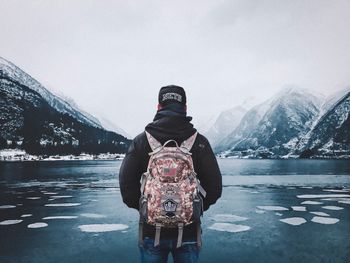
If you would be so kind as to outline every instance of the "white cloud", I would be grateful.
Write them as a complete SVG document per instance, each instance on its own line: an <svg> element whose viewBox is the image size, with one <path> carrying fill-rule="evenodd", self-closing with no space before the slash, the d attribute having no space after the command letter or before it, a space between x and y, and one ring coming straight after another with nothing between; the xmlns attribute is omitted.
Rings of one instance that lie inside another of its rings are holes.
<svg viewBox="0 0 350 263"><path fill-rule="evenodd" d="M90 113L101 113L134 136L143 130L145 124L151 120L156 108L158 91L161 86L169 84L183 85L188 94L189 113L193 115L195 123L204 120L217 112L242 103L247 97L255 97L257 102L270 96L285 85L292 84L328 94L334 90L350 84L350 77L348 70L350 66L350 36L347 31L350 20L350 1L344 1L194 1L7 1L0 2L1 55L21 67L44 84L69 96Z"/></svg>

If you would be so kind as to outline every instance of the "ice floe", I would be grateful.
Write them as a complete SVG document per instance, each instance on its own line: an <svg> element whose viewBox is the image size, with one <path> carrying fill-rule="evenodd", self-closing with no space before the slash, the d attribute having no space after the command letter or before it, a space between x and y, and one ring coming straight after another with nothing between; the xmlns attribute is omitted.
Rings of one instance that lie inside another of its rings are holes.
<svg viewBox="0 0 350 263"><path fill-rule="evenodd" d="M309 201L304 201L300 204L306 205L304 204L313 205L320 205L324 203L316 201L311 201L307 200Z"/></svg>
<svg viewBox="0 0 350 263"><path fill-rule="evenodd" d="M350 197L350 195L348 194L305 194L303 195L297 195L298 198L312 199L315 198L341 198Z"/></svg>
<svg viewBox="0 0 350 263"><path fill-rule="evenodd" d="M284 214L277 212L276 211L275 215L280 216L282 216Z"/></svg>
<svg viewBox="0 0 350 263"><path fill-rule="evenodd" d="M32 214L24 214L20 216L23 218L28 217L30 217L32 216Z"/></svg>
<svg viewBox="0 0 350 263"><path fill-rule="evenodd" d="M104 215L92 213L83 213L81 214L80 215L87 218L105 218L106 216Z"/></svg>
<svg viewBox="0 0 350 263"><path fill-rule="evenodd" d="M318 216L331 216L328 214L323 212L313 211L309 213L314 214Z"/></svg>
<svg viewBox="0 0 350 263"><path fill-rule="evenodd" d="M11 225L20 223L24 220L17 219L15 220L5 220L0 222L0 225Z"/></svg>
<svg viewBox="0 0 350 263"><path fill-rule="evenodd" d="M40 228L47 227L48 225L47 223L41 222L36 222L38 223L33 223L28 225L27 227L30 228Z"/></svg>
<svg viewBox="0 0 350 263"><path fill-rule="evenodd" d="M7 209L16 208L16 206L12 205L0 205L0 209Z"/></svg>
<svg viewBox="0 0 350 263"><path fill-rule="evenodd" d="M306 207L302 206L291 206L291 208L295 211L306 211Z"/></svg>
<svg viewBox="0 0 350 263"><path fill-rule="evenodd" d="M235 215L229 214L218 214L213 217L213 219L216 221L225 222L229 222L244 221L248 219L248 218Z"/></svg>
<svg viewBox="0 0 350 263"><path fill-rule="evenodd" d="M42 218L44 220L60 219L75 219L78 217L76 216L50 216Z"/></svg>
<svg viewBox="0 0 350 263"><path fill-rule="evenodd" d="M312 222L323 224L334 224L340 221L338 220L340 219L327 217L322 217L316 216L311 219Z"/></svg>
<svg viewBox="0 0 350 263"><path fill-rule="evenodd" d="M54 204L45 204L45 206L50 207L67 207L78 206L82 204L80 203L58 203Z"/></svg>
<svg viewBox="0 0 350 263"><path fill-rule="evenodd" d="M44 192L45 195L55 195L59 193L53 192Z"/></svg>
<svg viewBox="0 0 350 263"><path fill-rule="evenodd" d="M322 208L329 210L336 210L334 211L345 209L343 207L335 206L323 206Z"/></svg>
<svg viewBox="0 0 350 263"><path fill-rule="evenodd" d="M258 209L270 211L286 211L290 209L280 206L257 206Z"/></svg>
<svg viewBox="0 0 350 263"><path fill-rule="evenodd" d="M299 225L303 224L307 222L304 218L300 217L292 217L290 218L278 219L282 222L292 225L296 226Z"/></svg>
<svg viewBox="0 0 350 263"><path fill-rule="evenodd" d="M338 203L346 204L350 204L350 200L339 200Z"/></svg>
<svg viewBox="0 0 350 263"><path fill-rule="evenodd" d="M90 224L86 225L80 225L79 227L81 231L86 232L96 233L101 232L120 231L124 230L128 228L128 226L124 224Z"/></svg>
<svg viewBox="0 0 350 263"><path fill-rule="evenodd" d="M42 198L40 197L26 197L26 199L31 200L37 200Z"/></svg>
<svg viewBox="0 0 350 263"><path fill-rule="evenodd" d="M255 209L255 212L258 214L264 214L266 211L265 210Z"/></svg>
<svg viewBox="0 0 350 263"><path fill-rule="evenodd" d="M58 199L65 198L69 198L74 197L69 195L63 196L64 195L60 196L50 196L51 199Z"/></svg>
<svg viewBox="0 0 350 263"><path fill-rule="evenodd" d="M328 192L341 193L345 193L349 192L349 190L343 189L324 189L322 190Z"/></svg>
<svg viewBox="0 0 350 263"><path fill-rule="evenodd" d="M233 224L227 223L214 223L213 225L208 228L209 229L219 231L229 232L234 233L246 231L250 229L251 229L251 227L244 225Z"/></svg>

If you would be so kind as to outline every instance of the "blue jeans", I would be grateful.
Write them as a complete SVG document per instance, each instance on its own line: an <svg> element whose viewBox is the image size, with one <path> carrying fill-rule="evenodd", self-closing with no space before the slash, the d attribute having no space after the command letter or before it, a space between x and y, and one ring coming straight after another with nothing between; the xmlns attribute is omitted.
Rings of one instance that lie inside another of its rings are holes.
<svg viewBox="0 0 350 263"><path fill-rule="evenodd" d="M176 248L177 239L160 239L160 245L154 248L154 239L146 237L144 239L143 245L140 249L141 255L141 263L166 263L170 252L173 255L174 263L198 263L199 249L197 246L197 243L195 239L184 239L180 248Z"/></svg>

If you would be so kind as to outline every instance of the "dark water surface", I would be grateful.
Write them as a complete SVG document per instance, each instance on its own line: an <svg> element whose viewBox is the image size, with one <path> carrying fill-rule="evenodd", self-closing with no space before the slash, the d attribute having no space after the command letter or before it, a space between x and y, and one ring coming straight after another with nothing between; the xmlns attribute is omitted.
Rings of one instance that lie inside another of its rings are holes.
<svg viewBox="0 0 350 263"><path fill-rule="evenodd" d="M219 163L224 179L223 197L206 213L203 220L203 234L204 246L200 255L200 262L350 262L350 161L339 160L248 160L220 159ZM122 203L117 178L121 161L50 161L45 162L0 162L0 262L139 262L137 243L137 211L129 209ZM28 228L31 226L45 226L38 228ZM317 215L309 212L322 212Z"/></svg>

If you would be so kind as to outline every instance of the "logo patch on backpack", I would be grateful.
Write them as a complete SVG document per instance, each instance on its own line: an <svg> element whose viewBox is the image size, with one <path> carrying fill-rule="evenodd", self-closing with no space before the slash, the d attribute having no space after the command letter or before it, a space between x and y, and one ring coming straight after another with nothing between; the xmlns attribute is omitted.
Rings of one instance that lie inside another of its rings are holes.
<svg viewBox="0 0 350 263"><path fill-rule="evenodd" d="M165 213L166 211L166 216L170 217L174 217L175 216L175 212L177 207L177 203L173 200L171 199L167 199L164 203L163 201L163 206Z"/></svg>

